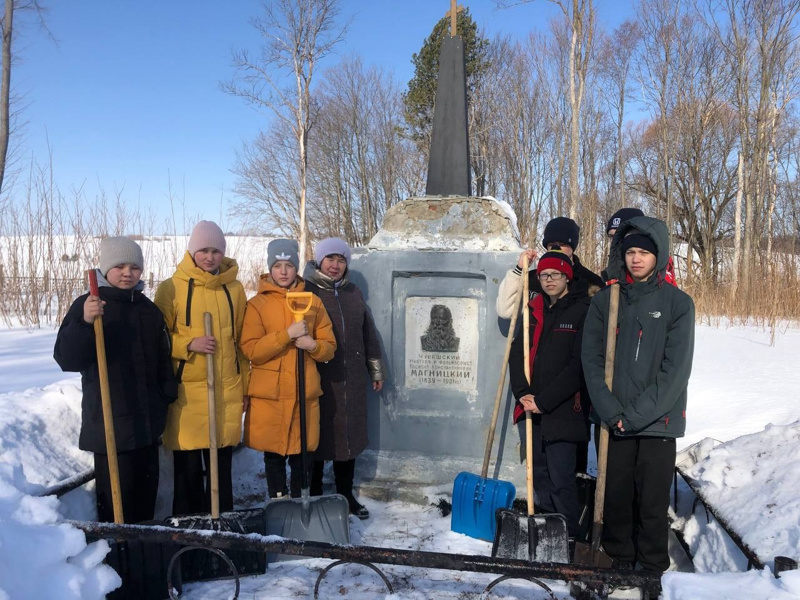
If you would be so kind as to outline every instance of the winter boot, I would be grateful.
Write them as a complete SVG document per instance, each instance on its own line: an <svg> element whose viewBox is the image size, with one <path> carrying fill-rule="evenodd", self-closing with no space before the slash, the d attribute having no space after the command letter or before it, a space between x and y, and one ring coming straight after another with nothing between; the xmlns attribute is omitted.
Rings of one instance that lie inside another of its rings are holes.
<svg viewBox="0 0 800 600"><path fill-rule="evenodd" d="M354 478L355 458L347 461L334 461L334 473L337 492L346 498L348 502L350 513L362 520L369 518L369 511L357 501L353 494L353 482Z"/></svg>
<svg viewBox="0 0 800 600"><path fill-rule="evenodd" d="M285 466L286 457L275 453L265 452L264 455L265 471L269 498L277 498L287 495L286 478L286 464Z"/></svg>
<svg viewBox="0 0 800 600"><path fill-rule="evenodd" d="M323 487L324 461L316 460L313 463L311 476L310 491L310 496L321 496L323 493Z"/></svg>

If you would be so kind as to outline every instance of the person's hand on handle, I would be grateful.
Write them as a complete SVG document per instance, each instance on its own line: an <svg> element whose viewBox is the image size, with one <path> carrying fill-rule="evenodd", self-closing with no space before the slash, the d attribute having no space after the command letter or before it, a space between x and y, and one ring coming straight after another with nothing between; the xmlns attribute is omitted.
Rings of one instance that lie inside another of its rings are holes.
<svg viewBox="0 0 800 600"><path fill-rule="evenodd" d="M536 405L535 398L533 395L528 394L519 399L525 411L534 413L535 414L542 414L538 406Z"/></svg>
<svg viewBox="0 0 800 600"><path fill-rule="evenodd" d="M316 349L317 345L316 341L308 335L303 335L294 340L294 345L298 348L309 352L313 352Z"/></svg>
<svg viewBox="0 0 800 600"><path fill-rule="evenodd" d="M207 354L214 354L216 346L216 339L212 336L203 336L201 337L197 337L192 339L188 346L189 351Z"/></svg>
<svg viewBox="0 0 800 600"><path fill-rule="evenodd" d="M288 328L288 332L289 336L292 340L296 340L304 336L308 336L308 327L305 319L297 322L292 323Z"/></svg>
<svg viewBox="0 0 800 600"><path fill-rule="evenodd" d="M92 324L97 317L103 315L103 306L107 303L101 300L98 296L91 295L86 298L83 308L84 316L84 321L88 324Z"/></svg>
<svg viewBox="0 0 800 600"><path fill-rule="evenodd" d="M372 386L374 391L377 392L381 392L383 386L383 382L384 381L381 380L372 382Z"/></svg>
<svg viewBox="0 0 800 600"><path fill-rule="evenodd" d="M625 429L624 429L622 420L619 420L616 425L616 428L621 432L625 432Z"/></svg>
<svg viewBox="0 0 800 600"><path fill-rule="evenodd" d="M528 248L521 253L519 257L517 265L520 269L524 268L523 262L523 258L527 255L529 267L534 261L538 255L536 250Z"/></svg>

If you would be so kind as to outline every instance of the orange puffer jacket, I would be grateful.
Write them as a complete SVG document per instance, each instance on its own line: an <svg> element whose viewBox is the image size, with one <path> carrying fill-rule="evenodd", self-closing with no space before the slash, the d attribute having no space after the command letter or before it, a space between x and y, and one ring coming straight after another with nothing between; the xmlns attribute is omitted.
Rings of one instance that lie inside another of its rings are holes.
<svg viewBox="0 0 800 600"><path fill-rule="evenodd" d="M289 290L280 287L267 275L261 275L258 294L248 301L240 343L245 356L251 361L251 372L248 390L251 399L244 426L244 441L247 446L256 450L288 455L301 453L299 407L297 400L297 350L290 338L287 329L295 321L286 301L287 291L304 292L305 282L298 277L296 286ZM331 321L319 298L312 295L310 309L304 316L310 335L318 343L314 351L304 353L308 451L316 450L319 440L319 398L322 393L316 362L326 362L334 356L336 343Z"/></svg>

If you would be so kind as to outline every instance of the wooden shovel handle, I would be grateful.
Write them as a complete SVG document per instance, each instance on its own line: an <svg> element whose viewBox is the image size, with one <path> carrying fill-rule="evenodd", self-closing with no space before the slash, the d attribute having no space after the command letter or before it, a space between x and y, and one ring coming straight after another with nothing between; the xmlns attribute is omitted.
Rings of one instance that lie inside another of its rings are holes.
<svg viewBox="0 0 800 600"><path fill-rule="evenodd" d="M526 380L529 385L531 381L530 362L530 313L528 309L529 289L529 264L527 256L524 255L522 269L523 284L522 295L523 337L523 349L524 371ZM528 516L534 515L533 455L532 449L533 443L532 414L525 410L526 432L526 471L527 505Z"/></svg>
<svg viewBox="0 0 800 600"><path fill-rule="evenodd" d="M518 286L517 293L517 299L514 306L507 337L505 347L502 365L494 402L493 414L488 432L483 464L481 474L481 479L486 479L488 475L488 471L499 412L505 384L508 365L510 357L510 352L518 319L519 309L520 303L527 278L527 273L523 273Z"/></svg>
<svg viewBox="0 0 800 600"><path fill-rule="evenodd" d="M601 422L598 452L598 471L596 485L593 526L592 547L593 551L598 551L601 542L604 513L604 505L606 481L609 434L609 429L607 424ZM618 284L611 285L607 330L605 358L605 382L609 391L613 391L614 368L617 334L620 289Z"/></svg>
<svg viewBox="0 0 800 600"><path fill-rule="evenodd" d="M207 372L208 410L209 432L209 476L211 507L211 513L212 519L219 519L220 514L219 501L218 447L217 438L214 358L213 353L206 354ZM210 312L204 312L204 336L213 336L212 317Z"/></svg>
<svg viewBox="0 0 800 600"><path fill-rule="evenodd" d="M124 524L124 519L117 450L110 393L102 316L97 316L93 322L101 397L106 446L112 497L112 504L115 523ZM90 287L90 294L99 298L99 291L96 271L92 269L87 271Z"/></svg>

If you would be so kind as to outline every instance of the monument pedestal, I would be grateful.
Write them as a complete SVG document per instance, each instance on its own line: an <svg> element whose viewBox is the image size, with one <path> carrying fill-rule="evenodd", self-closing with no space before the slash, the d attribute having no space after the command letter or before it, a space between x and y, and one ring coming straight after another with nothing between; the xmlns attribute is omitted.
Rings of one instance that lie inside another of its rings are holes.
<svg viewBox="0 0 800 600"><path fill-rule="evenodd" d="M382 393L369 396L369 449L357 462L357 477L363 494L384 497L424 498L424 488L450 485L459 471L480 472L509 323L496 317L495 304L499 283L521 253L513 213L508 205L489 198L427 197L413 198L393 207L385 216L383 228L366 247L352 252L351 280L362 289L380 335L387 366L387 377ZM524 470L519 467L519 437L511 422L513 400L507 392L502 405L492 460L500 459L490 475L502 472L502 479L524 482Z"/></svg>

